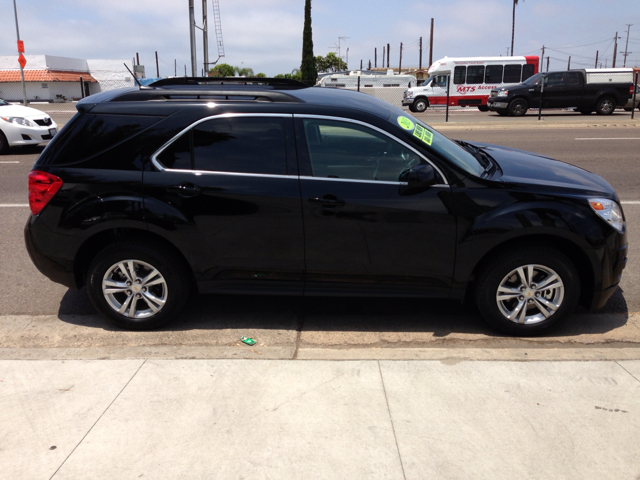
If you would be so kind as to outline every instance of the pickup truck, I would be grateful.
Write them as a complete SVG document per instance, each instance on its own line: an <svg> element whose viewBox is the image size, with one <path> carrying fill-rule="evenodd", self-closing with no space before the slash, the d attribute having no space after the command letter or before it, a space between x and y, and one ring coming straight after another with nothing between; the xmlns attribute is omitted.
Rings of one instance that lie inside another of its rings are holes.
<svg viewBox="0 0 640 480"><path fill-rule="evenodd" d="M613 68L611 69L589 69L555 72L539 73L529 78L519 85L515 86L498 88L491 91L487 103L488 109L502 115L523 116L529 108L574 108L582 114L589 114L594 111L598 114L605 115L611 114L617 106L624 107L633 94L633 68Z"/></svg>

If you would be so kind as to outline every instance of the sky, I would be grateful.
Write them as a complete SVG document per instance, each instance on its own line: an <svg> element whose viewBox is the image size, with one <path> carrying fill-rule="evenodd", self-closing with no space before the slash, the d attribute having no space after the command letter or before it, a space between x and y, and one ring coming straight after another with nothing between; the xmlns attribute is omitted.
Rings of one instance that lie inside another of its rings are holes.
<svg viewBox="0 0 640 480"><path fill-rule="evenodd" d="M339 52L353 71L374 61L374 48L378 50L378 66L381 66L382 48L390 44L390 66L398 67L401 41L403 44L402 67L417 67L419 63L419 38L423 43L422 67L429 64L430 21L434 19L433 61L448 56L492 56L507 55L511 42L512 0L441 0L437 1L349 0L312 0L312 21L314 54L324 56L330 52ZM158 51L160 76L184 75L185 67L190 75L190 49L188 0L16 0L20 35L25 44L26 54L48 55L89 59L119 59L131 64L137 53L148 77L156 77L155 52ZM540 55L543 44L550 59L549 70L566 70L571 55L571 68L594 68L597 50L601 66L611 66L616 30L619 36L616 66L622 66L629 25L627 66L640 66L640 0L520 0L516 6L514 55ZM222 32L225 56L220 61L234 66L248 67L271 76L300 68L305 0L219 0ZM17 54L13 0L0 0L0 56ZM218 58L213 17L213 0L208 0L210 62ZM196 29L198 75L203 67L202 33ZM202 26L202 0L194 0L197 25Z"/></svg>

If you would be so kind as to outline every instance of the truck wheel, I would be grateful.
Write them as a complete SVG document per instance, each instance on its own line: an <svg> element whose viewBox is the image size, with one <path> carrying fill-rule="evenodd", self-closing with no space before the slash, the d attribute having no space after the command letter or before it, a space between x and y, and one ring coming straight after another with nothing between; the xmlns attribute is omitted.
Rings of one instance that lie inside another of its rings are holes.
<svg viewBox="0 0 640 480"><path fill-rule="evenodd" d="M499 109L494 111L501 116L506 116L508 115L508 111L505 109Z"/></svg>
<svg viewBox="0 0 640 480"><path fill-rule="evenodd" d="M420 98L415 101L413 107L414 105L415 112L423 112L427 109L428 105L428 102L424 99Z"/></svg>
<svg viewBox="0 0 640 480"><path fill-rule="evenodd" d="M580 113L584 115L590 115L592 112L592 110L586 109L581 109L583 110L579 110Z"/></svg>
<svg viewBox="0 0 640 480"><path fill-rule="evenodd" d="M412 104L411 103L408 107L411 112L415 113L416 111L415 106Z"/></svg>
<svg viewBox="0 0 640 480"><path fill-rule="evenodd" d="M489 110L488 106L484 105L481 105L477 107L480 112L488 112Z"/></svg>
<svg viewBox="0 0 640 480"><path fill-rule="evenodd" d="M509 104L508 109L509 114L513 116L521 116L525 115L529 107L527 102L522 99L515 99Z"/></svg>
<svg viewBox="0 0 640 480"><path fill-rule="evenodd" d="M608 115L612 114L615 109L615 101L610 97L602 97L597 103L595 111L599 115Z"/></svg>

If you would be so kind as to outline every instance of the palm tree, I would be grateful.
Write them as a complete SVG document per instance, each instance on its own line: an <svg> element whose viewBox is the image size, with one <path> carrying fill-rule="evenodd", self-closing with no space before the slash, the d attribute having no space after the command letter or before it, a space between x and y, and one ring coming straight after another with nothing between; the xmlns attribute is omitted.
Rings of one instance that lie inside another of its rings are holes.
<svg viewBox="0 0 640 480"><path fill-rule="evenodd" d="M513 56L514 35L515 27L515 10L517 3L518 5L518 0L513 0L513 5L512 24L512 29L511 48L511 56Z"/></svg>

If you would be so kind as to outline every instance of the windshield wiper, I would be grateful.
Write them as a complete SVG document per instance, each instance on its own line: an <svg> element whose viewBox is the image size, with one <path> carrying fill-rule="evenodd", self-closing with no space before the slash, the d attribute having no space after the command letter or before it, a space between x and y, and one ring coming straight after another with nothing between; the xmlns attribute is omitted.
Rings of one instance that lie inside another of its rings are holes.
<svg viewBox="0 0 640 480"><path fill-rule="evenodd" d="M480 164L484 169L482 175L484 177L489 175L495 168L495 163L490 155L487 154L484 150L469 143L461 140L455 140L456 144L457 143L470 152L477 159Z"/></svg>

